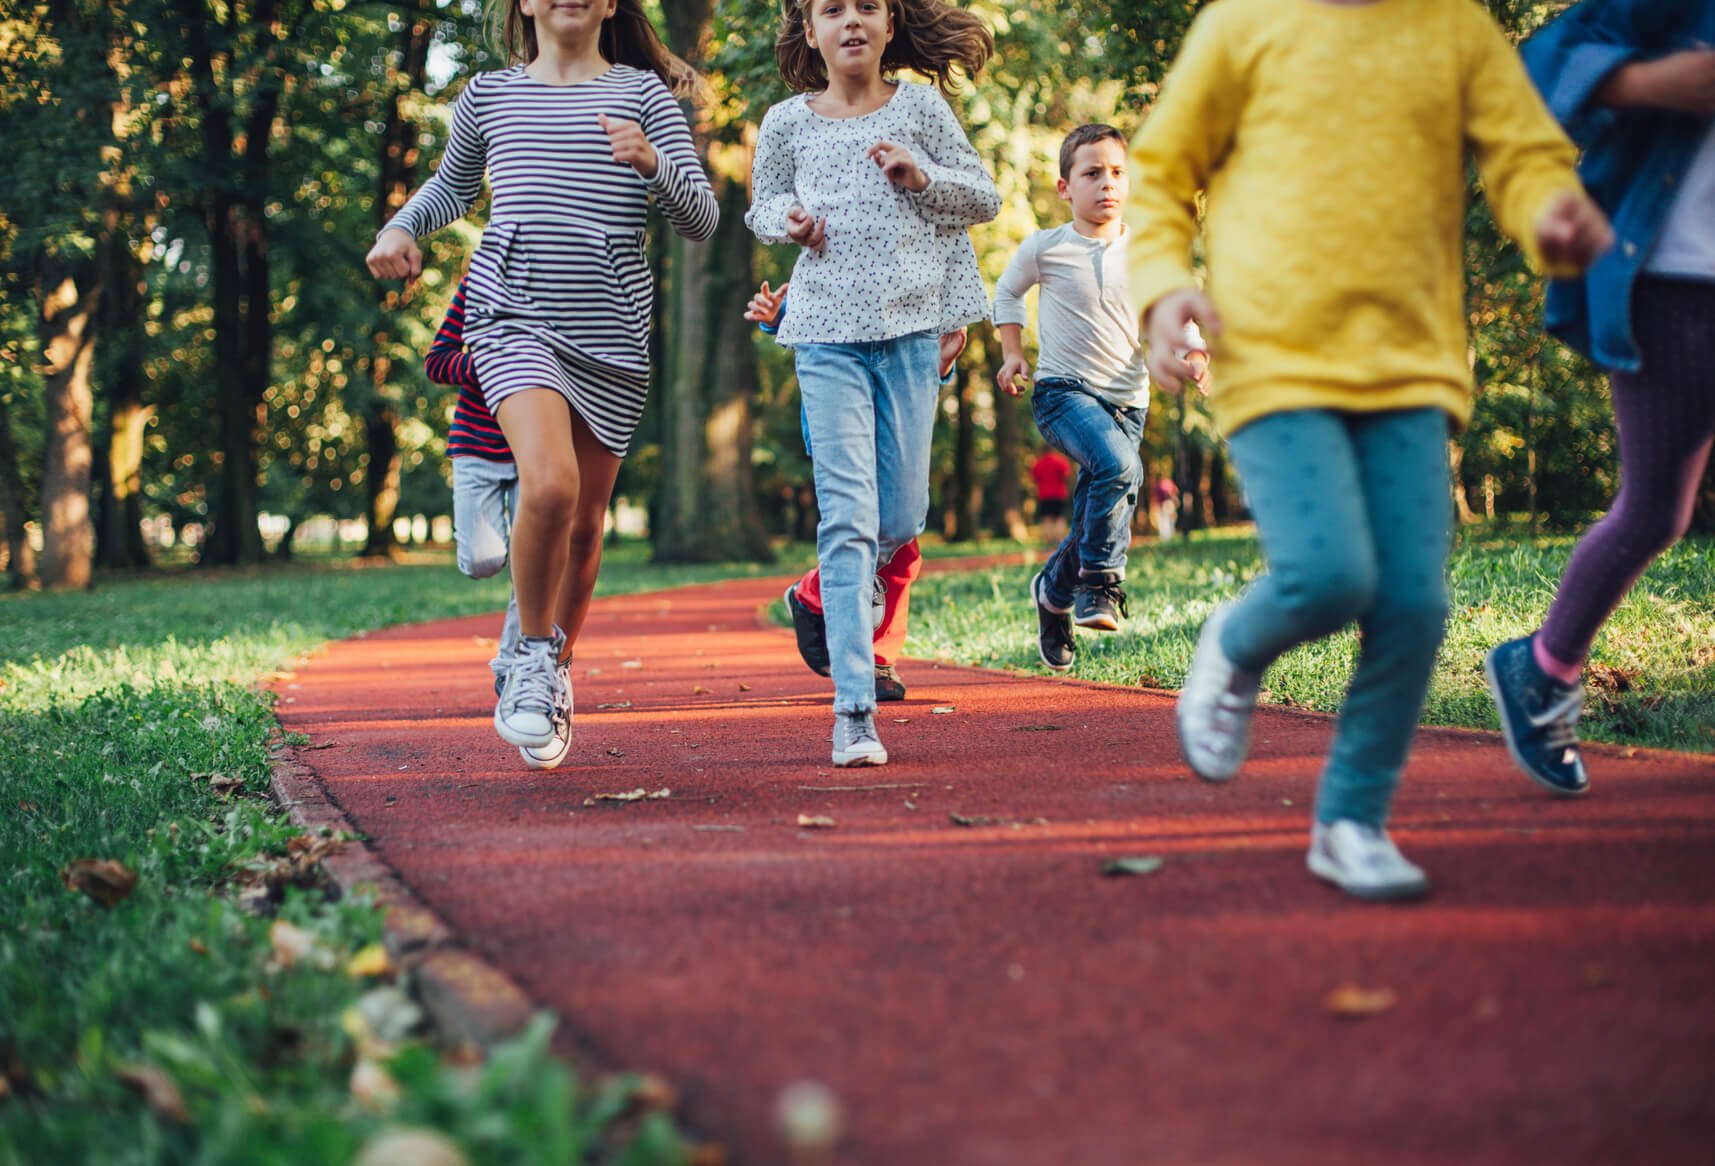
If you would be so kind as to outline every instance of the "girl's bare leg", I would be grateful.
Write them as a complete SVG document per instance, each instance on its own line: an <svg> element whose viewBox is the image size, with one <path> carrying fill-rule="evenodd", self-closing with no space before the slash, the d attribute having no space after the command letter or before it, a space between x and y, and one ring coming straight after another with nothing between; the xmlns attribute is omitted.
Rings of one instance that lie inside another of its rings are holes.
<svg viewBox="0 0 1715 1166"><path fill-rule="evenodd" d="M520 632L525 637L551 636L562 580L566 572L570 535L579 509L581 490L580 462L576 451L573 411L561 393L547 388L516 393L501 402L495 415L514 454L519 480L519 500L511 531L511 573L518 604ZM614 478L610 471L602 488L602 506Z"/></svg>
<svg viewBox="0 0 1715 1166"><path fill-rule="evenodd" d="M567 559L554 612L556 621L567 636L567 652L575 643L587 614L601 562L603 530L606 512L621 460L602 445L582 419L574 413L571 420L572 438L581 486L574 510L567 543Z"/></svg>

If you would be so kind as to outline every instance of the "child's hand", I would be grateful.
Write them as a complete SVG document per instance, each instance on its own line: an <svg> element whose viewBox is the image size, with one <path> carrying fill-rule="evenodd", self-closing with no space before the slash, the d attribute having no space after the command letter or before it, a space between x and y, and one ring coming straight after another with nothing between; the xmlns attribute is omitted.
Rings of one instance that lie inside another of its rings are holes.
<svg viewBox="0 0 1715 1166"><path fill-rule="evenodd" d="M942 334L939 338L939 375L944 380L950 373L967 343L967 329L962 327L950 332Z"/></svg>
<svg viewBox="0 0 1715 1166"><path fill-rule="evenodd" d="M996 384L1002 391L1014 397L1020 396L1031 380L1031 368L1022 354L1006 358L996 376Z"/></svg>
<svg viewBox="0 0 1715 1166"><path fill-rule="evenodd" d="M929 186L929 179L923 172L907 147L883 139L871 147L866 156L876 161L889 181L914 192L921 192Z"/></svg>
<svg viewBox="0 0 1715 1166"><path fill-rule="evenodd" d="M769 283L765 280L749 302L744 313L744 319L757 323L765 323L772 327L778 328L784 299L790 284L783 284L778 290L771 290Z"/></svg>
<svg viewBox="0 0 1715 1166"><path fill-rule="evenodd" d="M613 159L617 162L630 165L644 179L653 179L659 171L657 154L637 122L600 113L597 120L602 129L609 136Z"/></svg>
<svg viewBox="0 0 1715 1166"><path fill-rule="evenodd" d="M1599 207L1580 191L1568 190L1560 193L1538 217L1534 225L1535 238L1545 264L1553 275L1557 269L1581 272L1612 245L1614 236L1609 222Z"/></svg>
<svg viewBox="0 0 1715 1166"><path fill-rule="evenodd" d="M818 251L824 249L826 217L814 217L801 207L795 205L787 214L787 235L789 239L811 250Z"/></svg>
<svg viewBox="0 0 1715 1166"><path fill-rule="evenodd" d="M376 278L414 280L422 273L422 256L415 238L403 228L395 227L383 230L366 258L367 267Z"/></svg>
<svg viewBox="0 0 1715 1166"><path fill-rule="evenodd" d="M1146 312L1148 346L1147 364L1150 381L1168 392L1181 392L1188 381L1203 385L1207 369L1207 356L1199 352L1189 352L1183 356L1187 324L1194 322L1200 326L1202 336L1219 334L1221 324L1212 302L1200 289L1183 288L1159 298ZM1202 360L1194 363L1190 357L1203 356Z"/></svg>
<svg viewBox="0 0 1715 1166"><path fill-rule="evenodd" d="M1597 92L1597 100L1607 105L1621 107L1650 107L1705 117L1715 114L1715 49L1701 47L1672 53L1654 60L1633 62L1615 71Z"/></svg>

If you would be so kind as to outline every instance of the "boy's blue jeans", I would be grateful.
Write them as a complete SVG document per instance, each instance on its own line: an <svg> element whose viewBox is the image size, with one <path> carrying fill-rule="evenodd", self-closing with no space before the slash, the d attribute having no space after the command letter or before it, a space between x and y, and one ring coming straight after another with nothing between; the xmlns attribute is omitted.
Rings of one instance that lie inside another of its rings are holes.
<svg viewBox="0 0 1715 1166"><path fill-rule="evenodd" d="M1131 537L1131 525L1145 475L1138 451L1146 419L1145 409L1116 406L1081 381L1068 378L1044 378L1035 383L1031 409L1043 438L1079 466L1069 531L1043 568L1046 598L1055 608L1069 609L1081 574L1112 571L1124 574Z"/></svg>
<svg viewBox="0 0 1715 1166"><path fill-rule="evenodd" d="M478 580L496 575L508 565L511 520L517 511L519 487L515 462L497 462L472 455L451 457L454 528L457 568L467 576ZM490 665L496 676L505 676L519 640L519 616L515 592L509 598L497 651Z"/></svg>
<svg viewBox="0 0 1715 1166"><path fill-rule="evenodd" d="M1269 570L1244 592L1223 629L1221 649L1238 668L1259 673L1287 650L1358 621L1362 644L1320 784L1315 816L1322 824L1344 819L1383 826L1421 711L1444 630L1448 604L1444 572L1450 544L1451 510L1447 415L1437 408L1368 413L1308 410L1268 415L1232 433L1227 442L1255 520Z"/></svg>
<svg viewBox="0 0 1715 1166"><path fill-rule="evenodd" d="M935 334L917 333L889 340L846 344L802 344L794 349L805 425L814 453L812 461L820 520L816 539L823 606L837 713L874 710L872 583L877 564L922 533L928 509L930 449L937 400L939 346Z"/></svg>

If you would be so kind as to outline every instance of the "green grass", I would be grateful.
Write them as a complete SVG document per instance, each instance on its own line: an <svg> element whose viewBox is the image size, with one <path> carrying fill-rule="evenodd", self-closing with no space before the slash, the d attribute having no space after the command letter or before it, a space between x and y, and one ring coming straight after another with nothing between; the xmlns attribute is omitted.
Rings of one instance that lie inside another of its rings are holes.
<svg viewBox="0 0 1715 1166"><path fill-rule="evenodd" d="M236 892L247 870L281 858L294 831L267 797L273 700L256 681L328 640L383 625L495 610L505 603L505 580L463 580L444 557L414 566L306 565L243 572L195 571L110 579L94 592L0 597L0 990L0 1163L345 1162L394 1124L436 1128L474 1162L579 1162L672 1163L684 1158L670 1123L658 1114L613 1121L629 1103L626 1080L585 1088L548 1054L549 1020L473 1069L443 1062L441 1052L418 1038L376 1046L352 1018L398 997L381 979L348 971L349 959L379 938L380 915L367 900L334 901L319 887L294 888L264 913L243 907ZM763 572L747 566L652 567L645 546L625 545L609 554L600 589L611 594ZM112 908L66 888L60 873L78 859L119 860L138 874L136 890ZM181 1094L187 1120L167 1118L121 1078L139 1067L162 1071ZM352 1086L353 1069L364 1056L383 1067L402 1092L397 1102L365 1104ZM269 937L275 922L288 921L316 938L318 957L284 966ZM223 801L209 774L243 780Z"/></svg>
<svg viewBox="0 0 1715 1166"><path fill-rule="evenodd" d="M1589 696L1579 730L1586 739L1715 753L1715 539L1682 541L1653 564L1598 637L1588 673ZM1176 689L1183 681L1201 622L1216 603L1234 595L1262 569L1256 542L1248 534L1220 532L1133 549L1126 582L1131 614L1122 631L1109 635L1079 632L1075 675L1082 679ZM1527 539L1467 532L1449 564L1452 613L1423 719L1429 724L1498 728L1482 674L1482 656L1494 644L1532 631L1545 612L1574 541L1571 537ZM1043 672L1035 648L1035 620L1027 589L1034 565L925 575L914 589L907 654L1000 668ZM1358 635L1350 630L1284 655L1266 675L1264 701L1325 711L1337 710L1355 658Z"/></svg>

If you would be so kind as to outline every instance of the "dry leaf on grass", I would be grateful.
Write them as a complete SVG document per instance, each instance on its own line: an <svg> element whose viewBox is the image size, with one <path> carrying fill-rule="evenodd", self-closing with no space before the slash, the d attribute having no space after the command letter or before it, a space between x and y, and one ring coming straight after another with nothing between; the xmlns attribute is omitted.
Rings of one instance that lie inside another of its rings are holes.
<svg viewBox="0 0 1715 1166"><path fill-rule="evenodd" d="M348 962L346 970L348 975L354 978L375 977L384 976L390 973L392 966L385 945L375 943L366 946L358 951Z"/></svg>
<svg viewBox="0 0 1715 1166"><path fill-rule="evenodd" d="M833 828L837 825L833 818L822 815L814 815L799 813L797 820L797 826L805 828Z"/></svg>
<svg viewBox="0 0 1715 1166"><path fill-rule="evenodd" d="M366 1058L358 1061L353 1070L350 1081L350 1088L353 1098L367 1111L380 1113L392 1108L399 1098L399 1087L388 1072L374 1061Z"/></svg>
<svg viewBox="0 0 1715 1166"><path fill-rule="evenodd" d="M1350 983L1335 988L1324 1000L1324 1007L1331 1015L1347 1019L1359 1019L1389 1010L1397 1003L1397 994L1389 988L1366 989Z"/></svg>
<svg viewBox="0 0 1715 1166"><path fill-rule="evenodd" d="M189 949L200 955L208 955L209 950L206 944L201 940L197 938L191 938L188 943Z"/></svg>
<svg viewBox="0 0 1715 1166"><path fill-rule="evenodd" d="M282 968L289 968L312 957L317 951L317 939L310 933L285 920L276 920L270 927L269 938L274 957Z"/></svg>
<svg viewBox="0 0 1715 1166"><path fill-rule="evenodd" d="M205 781L215 793L225 795L234 791L244 784L245 780L242 776L238 776L215 773L197 773L191 775L192 780Z"/></svg>
<svg viewBox="0 0 1715 1166"><path fill-rule="evenodd" d="M138 883L138 874L122 863L112 860L79 859L74 861L61 871L61 880L68 889L85 894L107 907L112 907L129 896Z"/></svg>
<svg viewBox="0 0 1715 1166"><path fill-rule="evenodd" d="M435 1130L396 1128L383 1131L371 1140L353 1162L351 1166L469 1166L469 1160L461 1149L445 1135Z"/></svg>
<svg viewBox="0 0 1715 1166"><path fill-rule="evenodd" d="M190 1115L176 1082L163 1070L154 1066L122 1064L115 1067L115 1075L124 1083L141 1094L148 1105L158 1116L182 1124L189 1123Z"/></svg>
<svg viewBox="0 0 1715 1166"><path fill-rule="evenodd" d="M1165 860L1159 856L1138 856L1113 859L1103 864L1101 873L1105 876L1141 876L1151 874L1161 869Z"/></svg>

